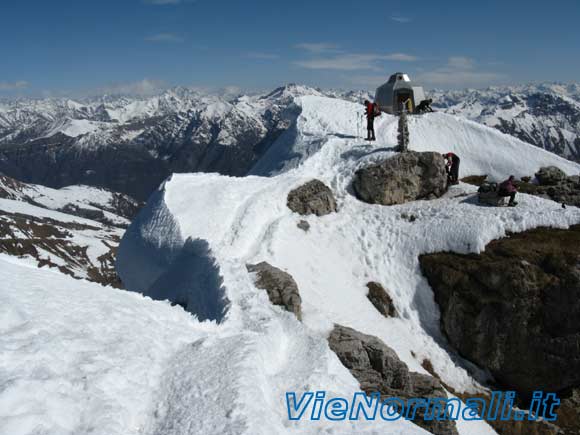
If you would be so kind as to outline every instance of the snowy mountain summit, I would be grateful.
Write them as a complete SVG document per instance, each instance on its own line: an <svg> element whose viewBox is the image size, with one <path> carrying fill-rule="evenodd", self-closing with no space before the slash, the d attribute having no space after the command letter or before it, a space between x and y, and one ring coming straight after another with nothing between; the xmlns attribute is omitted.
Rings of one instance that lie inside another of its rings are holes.
<svg viewBox="0 0 580 435"><path fill-rule="evenodd" d="M440 199L411 202L389 207L364 203L355 198L350 187L355 170L393 155L396 142L396 118L386 115L378 123L379 141L370 145L356 138L356 104L320 96L306 96L295 99L300 110L292 137L281 137L256 164L254 171L270 177L251 176L235 178L213 174L173 174L154 195L125 235L119 251L118 270L127 288L159 299L170 298L201 318L217 321L219 331L207 348L225 350L233 335L243 359L218 364L228 373L240 366L247 367L229 393L238 398L235 412L250 433L318 432L353 433L352 423L304 422L289 425L282 400L286 391L313 389L313 385L339 398L352 393L356 383L324 343L334 323L381 338L413 372L428 374L421 363L427 359L445 384L455 391L473 393L481 390L485 376L465 369L470 365L450 355L439 327L438 309L429 286L419 270L418 255L447 250L462 253L480 253L489 242L507 234L541 226L565 228L580 221L580 212L576 207L565 209L551 200L523 195L518 208L483 208L472 201L476 188L465 184L453 188ZM464 175L486 174L493 179L534 174L540 166L555 165L570 174L577 174L580 166L487 127L450 115L438 113L410 119L413 151L455 152L462 157ZM292 315L270 304L265 292L258 290L246 266L264 261L289 273L298 285L302 302L302 324ZM321 216L299 216L287 207L288 192L315 178L329 186L336 198L337 211ZM391 319L381 315L366 297L368 282L378 282L388 289L399 316ZM187 394L159 415L155 424L166 429L192 398ZM494 433L485 423L457 422L459 434ZM419 428L405 421L388 426L392 433L419 433ZM384 422L356 426L357 433L383 433L386 427ZM309 224L307 231L297 225L303 220ZM216 416L216 422L235 429ZM176 427L172 433L185 433ZM188 385L197 381L184 379Z"/></svg>
<svg viewBox="0 0 580 435"><path fill-rule="evenodd" d="M476 203L476 187L462 182L439 197L389 206L364 203L355 197L352 184L356 171L395 156L397 118L385 114L376 120L377 141L369 144L358 138L357 104L321 95L295 95L296 88L290 97L293 103L275 117L291 121L247 170L254 175L235 177L213 173L173 174L154 193L125 233L118 252L117 270L128 292L108 288L101 292L87 282L72 290L70 281L41 269L28 272L34 288L0 296L12 310L0 317L1 341L12 349L10 362L25 358L30 364L9 363L0 370L0 384L9 386L0 396L7 419L1 420L0 433L193 434L462 434L522 433L462 417L443 428L435 422L422 426L406 419L349 420L311 419L290 420L286 393L325 392L325 398L346 398L373 389L372 378L388 389L413 397L427 390L429 397L459 397L461 410L469 397L485 396L500 379L491 379L498 367L479 366L459 354L442 330L440 309L419 262L420 255L445 252L478 255L495 239L539 227L566 229L580 222L580 210L542 197L520 194L518 207L485 207ZM452 114L436 113L410 118L411 151L454 152L462 158L461 175L486 175L493 181L533 175L540 167L553 166L572 176L580 174L580 165L494 129ZM232 110L250 109L266 119L272 111L271 100L284 101L287 89L263 98L240 98ZM297 192L326 201L328 206L317 215L294 212ZM3 275L15 288L26 289L26 282L14 277L27 273L27 267L2 257ZM35 399L35 390L57 397L50 407ZM578 338L576 323L562 325L571 341ZM532 422L548 433L559 433L550 422ZM59 306L58 318L49 307ZM56 341L58 355L51 354ZM569 364L578 363L575 354Z"/></svg>

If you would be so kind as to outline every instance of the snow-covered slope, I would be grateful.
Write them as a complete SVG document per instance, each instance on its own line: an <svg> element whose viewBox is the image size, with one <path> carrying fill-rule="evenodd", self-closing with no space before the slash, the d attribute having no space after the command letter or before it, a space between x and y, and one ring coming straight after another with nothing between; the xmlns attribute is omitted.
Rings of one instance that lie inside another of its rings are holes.
<svg viewBox="0 0 580 435"><path fill-rule="evenodd" d="M168 356L172 355L215 330L212 324L198 324L185 312L166 303L151 301L136 294L104 287L84 281L78 281L57 272L28 266L19 260L0 254L0 350L0 433L8 435L33 434L139 434L148 422L165 381Z"/></svg>
<svg viewBox="0 0 580 435"><path fill-rule="evenodd" d="M580 221L580 210L574 207L564 209L552 201L521 194L518 208L481 208L474 200L475 187L462 184L453 188L441 199L388 207L364 204L353 197L350 185L355 170L393 154L397 119L386 114L377 121L378 142L370 144L356 138L358 126L352 115L358 108L355 104L317 96L306 96L295 100L300 109L294 130L281 136L254 168L254 173L276 176L235 178L213 174L176 174L165 182L127 232L120 247L118 270L128 289L147 293L152 286L156 297L174 261L182 261L183 247L195 243L207 244L206 259L210 259L221 279L221 286L214 286L215 299L223 288L229 304L219 327L247 337L239 342L239 353L251 355L252 371L259 374L260 382L244 376L234 388L240 399L240 412L248 433L291 433L294 428L284 423L283 392L325 389L339 395L356 387L356 382L337 365L324 340L335 322L378 337L394 349L411 370L426 373L420 363L427 358L444 381L457 390L474 392L485 375L475 370L475 379L466 369L468 364L456 355L452 357L439 328L439 315L431 290L419 271L418 254L437 251L480 252L491 239L542 225L564 228ZM462 157L462 175L489 174L492 178L533 174L540 166L555 165L569 173L578 173L580 166L487 127L453 116L439 113L415 118L410 122L411 150L453 151ZM245 267L264 260L289 272L297 281L302 298L303 326L291 315L269 304L265 291L257 290ZM338 201L338 212L324 217L307 217L311 229L307 233L296 226L302 217L292 213L285 205L288 191L316 177L331 187ZM389 289L401 318L383 318L366 298L365 283L376 280ZM485 423L459 422L461 434L493 433ZM372 426L378 433L419 430L414 426L401 428L376 421ZM177 412L170 433L183 433L187 417ZM212 357L225 371L233 370L215 345ZM242 433L237 423L221 419L225 433ZM251 416L261 408L264 423L254 427ZM256 389L262 398L252 405L247 404ZM197 382L184 373L189 389L196 389ZM353 433L346 425L335 425L335 430ZM196 298L185 289L181 297ZM357 426L356 433L363 433L366 427ZM311 428L305 433L316 433L320 428Z"/></svg>
<svg viewBox="0 0 580 435"><path fill-rule="evenodd" d="M0 433L14 435L43 433L60 434L128 435L135 434L237 434L268 435L284 433L382 434L385 428L371 423L288 422L281 399L286 391L300 389L303 385L348 397L358 390L358 384L330 351L323 338L307 330L289 315L272 309L262 296L254 292L248 295L246 310L234 309L227 324L219 326L212 322L199 322L179 308L134 294L72 279L56 272L28 267L18 260L0 255L0 303L3 308L0 312L0 405ZM388 424L389 433L397 435L419 435L428 433L410 423L403 421Z"/></svg>
<svg viewBox="0 0 580 435"><path fill-rule="evenodd" d="M58 190L23 183L0 174L0 252L26 259L32 264L42 267L50 267L77 278L87 279L105 284L120 285L114 266L116 248L123 233L140 204L124 195L86 186L72 186Z"/></svg>
<svg viewBox="0 0 580 435"><path fill-rule="evenodd" d="M443 109L448 113L457 114L498 129L503 132L572 160L580 161L580 84L569 84L543 83L545 84L504 87L494 87L483 90L443 91L436 91L432 93L436 106Z"/></svg>

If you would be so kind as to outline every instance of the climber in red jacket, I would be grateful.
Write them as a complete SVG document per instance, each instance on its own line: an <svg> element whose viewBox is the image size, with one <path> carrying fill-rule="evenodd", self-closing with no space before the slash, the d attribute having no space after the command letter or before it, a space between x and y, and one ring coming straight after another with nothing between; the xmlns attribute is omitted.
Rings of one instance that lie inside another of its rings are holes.
<svg viewBox="0 0 580 435"><path fill-rule="evenodd" d="M442 155L446 162L446 168L448 175L448 180L449 184L455 185L459 183L459 172L460 158L455 154L451 152Z"/></svg>
<svg viewBox="0 0 580 435"><path fill-rule="evenodd" d="M367 118L367 138L366 140L370 141L374 141L376 140L374 128L374 118L381 115L381 113L378 105L367 100L364 101L365 109L365 114Z"/></svg>

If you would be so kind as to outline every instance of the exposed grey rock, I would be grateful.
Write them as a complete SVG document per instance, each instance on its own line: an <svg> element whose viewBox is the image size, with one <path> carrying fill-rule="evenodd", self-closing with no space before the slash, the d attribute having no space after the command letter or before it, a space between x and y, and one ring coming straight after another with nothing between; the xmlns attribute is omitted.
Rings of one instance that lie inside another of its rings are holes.
<svg viewBox="0 0 580 435"><path fill-rule="evenodd" d="M440 382L433 377L409 371L407 365L399 359L395 352L376 337L361 333L351 328L339 325L335 325L328 339L330 348L335 352L342 363L358 381L362 390L368 394L379 392L382 397L397 397L408 399L421 397L434 399L439 398L446 399L447 395ZM424 420L422 410L417 408L417 417L413 422L434 434L449 435L458 434L454 421Z"/></svg>
<svg viewBox="0 0 580 435"><path fill-rule="evenodd" d="M378 311L386 317L395 317L397 314L393 302L391 298L387 292L381 284L376 282L370 282L366 284L369 291L368 290L367 297L369 300Z"/></svg>
<svg viewBox="0 0 580 435"><path fill-rule="evenodd" d="M541 185L554 185L565 180L567 177L566 173L560 169L554 166L550 166L546 167L542 167L535 175Z"/></svg>
<svg viewBox="0 0 580 435"><path fill-rule="evenodd" d="M566 430L566 435L580 435L580 387L574 389L561 396L561 404L558 410L558 419L556 423L562 428Z"/></svg>
<svg viewBox="0 0 580 435"><path fill-rule="evenodd" d="M310 225L307 221L303 220L300 220L297 225L297 227L301 229L306 232L310 229Z"/></svg>
<svg viewBox="0 0 580 435"><path fill-rule="evenodd" d="M106 219L103 211L99 210L84 208L78 206L74 204L67 204L58 211L76 216L82 217L88 219L106 223Z"/></svg>
<svg viewBox="0 0 580 435"><path fill-rule="evenodd" d="M441 154L432 152L418 152L410 151L405 153L398 154L376 165L360 169L355 174L353 185L358 198L366 203L388 205L399 204L420 199L431 199L439 197L447 191L447 176L444 159Z"/></svg>
<svg viewBox="0 0 580 435"><path fill-rule="evenodd" d="M580 385L580 225L566 230L541 228L491 242L483 253L466 255L450 253L429 254L420 257L421 268L433 290L441 311L441 325L451 344L465 357L490 371L501 385L517 391L520 397L527 398L535 390L559 392Z"/></svg>
<svg viewBox="0 0 580 435"><path fill-rule="evenodd" d="M523 181L517 183L518 190L523 193L530 194L548 199L567 205L580 206L580 177L577 175L568 176L558 168L552 166L542 168L535 174L539 184Z"/></svg>
<svg viewBox="0 0 580 435"><path fill-rule="evenodd" d="M313 214L320 216L336 212L337 208L333 193L329 187L319 180L314 179L293 190L288 194L287 205L291 210L302 215L308 215Z"/></svg>
<svg viewBox="0 0 580 435"><path fill-rule="evenodd" d="M298 287L295 281L291 275L273 266L266 262L262 262L255 265L247 265L247 270L251 273L257 273L256 287L267 291L270 300L272 304L280 306L293 313L300 320L302 319L301 314L301 299Z"/></svg>

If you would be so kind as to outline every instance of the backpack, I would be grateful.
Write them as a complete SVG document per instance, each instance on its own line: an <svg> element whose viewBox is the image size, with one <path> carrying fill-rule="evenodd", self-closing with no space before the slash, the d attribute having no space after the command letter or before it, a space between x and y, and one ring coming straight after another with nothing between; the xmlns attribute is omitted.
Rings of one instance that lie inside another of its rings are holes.
<svg viewBox="0 0 580 435"><path fill-rule="evenodd" d="M479 187L478 192L478 193L482 194L497 193L498 191L498 187L497 183L493 183L485 182Z"/></svg>
<svg viewBox="0 0 580 435"><path fill-rule="evenodd" d="M378 104L376 103L372 103L372 112L374 116L380 116L381 114L380 108Z"/></svg>

